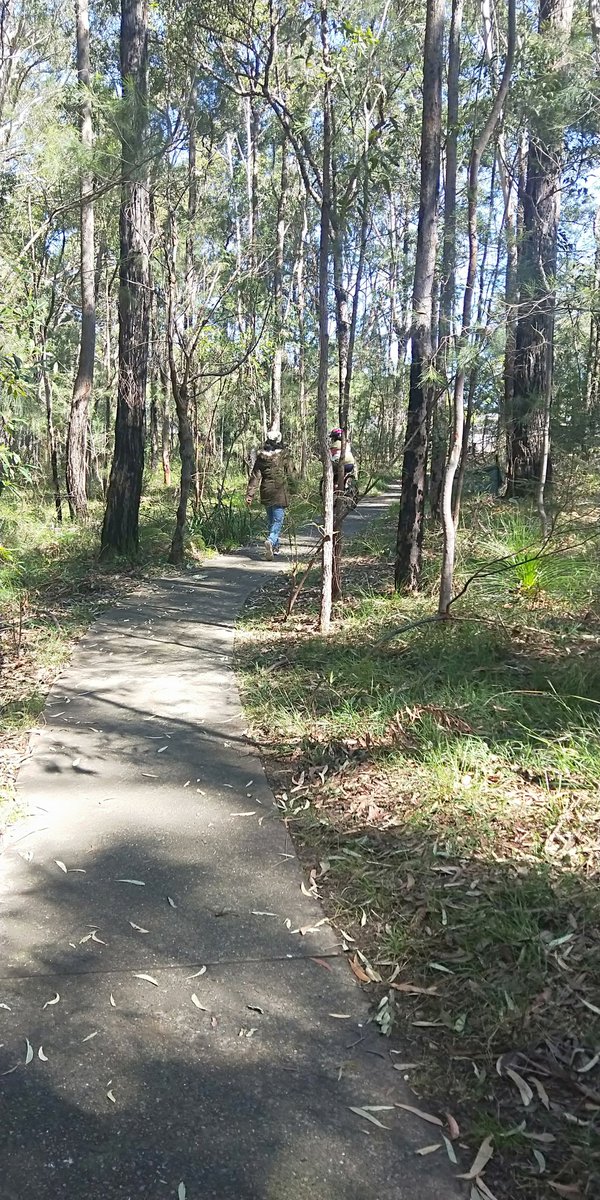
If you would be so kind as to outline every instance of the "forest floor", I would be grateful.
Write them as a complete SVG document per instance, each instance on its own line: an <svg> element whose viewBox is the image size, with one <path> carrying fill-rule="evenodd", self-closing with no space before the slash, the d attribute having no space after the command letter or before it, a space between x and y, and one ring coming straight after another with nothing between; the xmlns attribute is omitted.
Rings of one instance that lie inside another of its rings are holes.
<svg viewBox="0 0 600 1200"><path fill-rule="evenodd" d="M551 542L540 555L535 515L515 503L470 499L463 515L458 584L477 573L449 623L427 623L402 633L402 626L435 613L439 552L435 533L428 535L424 591L416 598L397 596L392 591L394 519L387 519L345 553L345 597L328 640L315 633L318 596L315 578L302 592L291 618L283 622L289 583L280 577L248 607L239 633L238 660L247 711L281 809L317 894L350 949L352 968L372 997L374 1019L390 1040L382 1043L430 1113L432 1153L453 1154L440 1125L491 1157L485 1181L498 1200L598 1196L600 1185L600 792L600 564L596 510L591 503L558 519Z"/></svg>

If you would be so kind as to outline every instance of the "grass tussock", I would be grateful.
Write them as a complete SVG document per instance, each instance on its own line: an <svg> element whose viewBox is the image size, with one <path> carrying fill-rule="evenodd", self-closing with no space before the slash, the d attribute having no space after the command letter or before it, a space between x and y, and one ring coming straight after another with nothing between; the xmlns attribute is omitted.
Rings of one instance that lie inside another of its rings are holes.
<svg viewBox="0 0 600 1200"><path fill-rule="evenodd" d="M600 556L594 525L578 517L562 523L548 547L540 547L535 518L519 508L474 500L464 518L457 586L475 576L451 621L401 629L433 612L439 560L434 533L420 597L395 596L391 589L394 516L347 553L346 599L338 610L334 636L325 640L315 634L316 588L306 587L289 622L281 623L287 584L279 581L248 609L240 635L239 658L245 701L281 805L311 876L372 994L374 1016L402 1058L419 1064L408 1072L417 1092L442 1114L450 1108L473 1147L492 1134L494 1153L485 1178L499 1198L597 1195L600 1189L600 654Z"/></svg>

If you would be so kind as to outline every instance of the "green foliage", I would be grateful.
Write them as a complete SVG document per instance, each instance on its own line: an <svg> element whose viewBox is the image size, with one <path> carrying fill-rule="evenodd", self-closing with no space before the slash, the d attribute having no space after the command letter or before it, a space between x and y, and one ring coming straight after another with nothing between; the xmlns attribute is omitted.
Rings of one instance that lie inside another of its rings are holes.
<svg viewBox="0 0 600 1200"><path fill-rule="evenodd" d="M238 499L233 498L219 502L209 509L203 509L199 515L192 518L189 524L190 534L194 542L203 547L220 550L231 550L247 544L256 538L264 525L264 516L255 510L250 509Z"/></svg>

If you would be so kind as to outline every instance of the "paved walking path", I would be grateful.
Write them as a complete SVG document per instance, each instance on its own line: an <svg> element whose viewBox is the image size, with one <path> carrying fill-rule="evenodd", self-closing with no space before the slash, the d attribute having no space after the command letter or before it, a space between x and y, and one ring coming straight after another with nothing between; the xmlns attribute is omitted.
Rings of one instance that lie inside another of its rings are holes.
<svg viewBox="0 0 600 1200"><path fill-rule="evenodd" d="M374 1114L387 1128L379 1129L349 1108L414 1100L390 1064L385 1043L366 1023L367 1004L317 903L302 893L300 866L274 805L257 753L246 739L231 662L234 622L246 595L279 568L249 551L213 559L196 575L153 581L94 622L48 699L44 725L34 734L33 753L20 773L20 790L31 817L15 828L1 864L0 1065L0 1197L4 1200L310 1200L452 1200L461 1193L442 1151L420 1159L415 1149L437 1141L437 1130L394 1107ZM352 520L352 530L384 508L385 500L366 505Z"/></svg>

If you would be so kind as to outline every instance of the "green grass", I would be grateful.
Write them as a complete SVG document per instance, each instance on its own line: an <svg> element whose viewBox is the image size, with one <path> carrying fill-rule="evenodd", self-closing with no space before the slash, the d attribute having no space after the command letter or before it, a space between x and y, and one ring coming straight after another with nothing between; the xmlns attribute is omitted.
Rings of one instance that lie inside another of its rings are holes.
<svg viewBox="0 0 600 1200"><path fill-rule="evenodd" d="M457 587L476 574L451 623L428 623L390 638L394 631L435 611L440 535L429 534L424 589L418 598L393 595L391 588L394 513L348 551L345 600L339 608L333 636L324 640L315 631L317 593L309 584L288 624L280 624L286 584L276 580L268 597L247 613L239 640L239 660L247 712L268 757L268 769L306 865L322 872L321 891L329 912L369 962L380 982L371 984L376 1005L382 999L409 1057L423 1064L411 1079L438 1112L451 1108L476 1150L477 1140L493 1130L498 1148L486 1175L499 1198L550 1196L545 1180L579 1184L582 1196L595 1194L600 1184L600 1140L580 1080L600 1097L600 1065L579 1076L600 1041L600 907L600 559L589 523L571 515L547 548L541 549L535 515L525 508L475 499L466 505L457 566ZM549 1113L537 1093L527 1109L511 1079L495 1069L501 1054L521 1075L538 1077L550 1098ZM542 1176L531 1150L542 1147L549 1170ZM398 991L394 982L436 989L431 993ZM527 1139L528 1132L548 1134L548 1143Z"/></svg>
<svg viewBox="0 0 600 1200"><path fill-rule="evenodd" d="M0 498L0 697L0 717L3 757L0 772L0 824L15 816L13 781L15 765L24 749L28 733L40 715L51 683L72 652L73 643L81 636L98 610L132 585L143 573L165 570L174 521L175 488L166 489L150 479L140 510L140 553L135 563L117 560L105 566L97 561L103 507L101 500L91 502L87 521L73 525L66 514L61 526L57 524L52 498L40 490L24 489L18 495L5 491Z"/></svg>

